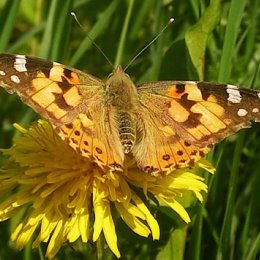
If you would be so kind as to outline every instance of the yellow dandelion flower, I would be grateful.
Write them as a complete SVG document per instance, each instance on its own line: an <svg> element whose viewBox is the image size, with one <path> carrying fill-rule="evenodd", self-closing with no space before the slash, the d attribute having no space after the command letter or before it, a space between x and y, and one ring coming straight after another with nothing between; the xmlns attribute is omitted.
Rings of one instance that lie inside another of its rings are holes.
<svg viewBox="0 0 260 260"><path fill-rule="evenodd" d="M124 222L136 233L146 238L151 234L154 239L159 239L160 233L159 226L155 218L147 207L145 202L139 197L131 187L135 186L143 191L147 198L150 193L163 205L167 205L177 212L185 222L189 222L190 218L184 208L178 200L185 192L192 191L201 202L202 198L201 191L207 191L207 186L203 183L203 179L186 169L176 171L164 177L159 178L142 172L136 167L131 166L127 167L124 172L104 172L89 160L80 156L56 135L52 127L48 122L40 120L28 130L16 126L23 134L15 139L15 144L9 149L5 149L1 152L8 157L0 169L0 194L7 194L11 194L0 203L0 221L6 220L14 216L27 205L27 212L12 234L11 238L19 249L23 248L33 236L37 235L32 246L37 248L43 241L48 244L46 254L49 258L54 257L64 242L72 243L79 239L86 244L90 239L95 242L103 234L110 249L116 256L120 257L117 241L116 229L111 210L112 204ZM213 171L212 167L202 162L200 167Z"/></svg>

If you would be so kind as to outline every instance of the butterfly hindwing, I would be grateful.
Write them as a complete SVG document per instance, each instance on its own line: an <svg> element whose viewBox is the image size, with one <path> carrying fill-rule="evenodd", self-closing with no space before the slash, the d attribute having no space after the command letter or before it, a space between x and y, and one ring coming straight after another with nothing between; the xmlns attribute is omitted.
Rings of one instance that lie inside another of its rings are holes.
<svg viewBox="0 0 260 260"><path fill-rule="evenodd" d="M155 111L151 112L152 111L147 112L146 108L143 109L143 115L142 130L142 137L133 149L133 153L140 168L147 172L155 174L157 173L164 174L177 168L191 166L202 157L210 150L210 146L201 147L193 145L187 142L178 135L175 130L163 121L159 119L159 115L155 116Z"/></svg>
<svg viewBox="0 0 260 260"><path fill-rule="evenodd" d="M57 129L60 136L64 139L68 139L70 146L80 154L84 157L92 157L97 164L104 170L110 169L117 170L122 170L124 155L122 149L115 149L122 146L118 137L118 133L115 124L109 125L104 119L104 114L100 113L101 107L98 114L92 113L97 119L94 124L84 113L77 114L79 115L73 119L72 123L62 125ZM107 134L107 133L109 133L109 139ZM110 130L114 127L113 131Z"/></svg>

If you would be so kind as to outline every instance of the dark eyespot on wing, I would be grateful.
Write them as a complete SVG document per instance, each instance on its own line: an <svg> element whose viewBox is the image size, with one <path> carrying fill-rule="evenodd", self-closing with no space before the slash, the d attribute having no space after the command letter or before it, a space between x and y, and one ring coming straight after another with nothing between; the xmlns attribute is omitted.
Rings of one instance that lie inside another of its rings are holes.
<svg viewBox="0 0 260 260"><path fill-rule="evenodd" d="M183 83L177 83L176 86L176 92L180 94L181 93L185 92L185 84Z"/></svg>

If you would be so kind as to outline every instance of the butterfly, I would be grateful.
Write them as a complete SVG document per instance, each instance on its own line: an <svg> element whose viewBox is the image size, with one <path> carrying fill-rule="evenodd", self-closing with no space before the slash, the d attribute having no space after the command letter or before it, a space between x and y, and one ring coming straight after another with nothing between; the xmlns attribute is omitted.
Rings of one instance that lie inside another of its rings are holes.
<svg viewBox="0 0 260 260"><path fill-rule="evenodd" d="M256 121L260 119L260 92L242 88L233 85L188 81L160 81L152 83L146 83L136 86L131 79L120 66L114 69L111 75L104 81L74 68L70 68L58 63L22 55L0 54L0 86L10 93L17 93L23 102L31 107L41 116L47 119L54 127L61 138L67 141L72 148L83 157L89 158L105 171L110 170L123 170L126 156L131 155L135 160L139 168L145 172L153 174L166 174L177 168L191 166L208 152L215 143L243 128L250 127L250 121Z"/></svg>

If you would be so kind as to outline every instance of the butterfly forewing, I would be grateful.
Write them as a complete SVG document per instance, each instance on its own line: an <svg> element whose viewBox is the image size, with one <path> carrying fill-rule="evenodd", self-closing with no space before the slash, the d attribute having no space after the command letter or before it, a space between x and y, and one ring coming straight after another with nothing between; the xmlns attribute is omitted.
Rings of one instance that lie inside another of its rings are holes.
<svg viewBox="0 0 260 260"><path fill-rule="evenodd" d="M168 126L174 129L181 138L190 143L201 147L218 142L226 136L239 130L250 126L250 121L256 121L260 119L260 97L259 92L252 90L240 88L232 85L218 84L199 82L159 82L154 84L144 84L139 87L138 91L142 105L152 114Z"/></svg>
<svg viewBox="0 0 260 260"><path fill-rule="evenodd" d="M133 149L133 153L140 168L147 172L155 174L157 173L164 174L174 169L187 166L191 166L208 152L211 146L200 147L190 144L180 137L173 128L166 124L159 116L154 114L155 111L152 112L146 108L142 108L144 117L143 118L142 138L141 141L137 143Z"/></svg>
<svg viewBox="0 0 260 260"><path fill-rule="evenodd" d="M22 55L0 54L0 85L10 93L17 93L23 101L31 107L42 116L49 120L57 130L61 137L68 140L71 147L78 151L83 157L92 157L102 168L109 167L117 169L122 167L123 159L122 151L112 144L120 142L118 136L117 138L115 123L105 121L103 114L104 108L104 82L90 75L74 69L68 68L58 63L55 63L38 58L34 58ZM111 141L107 136L113 136L113 143ZM111 129L116 132L111 133Z"/></svg>

